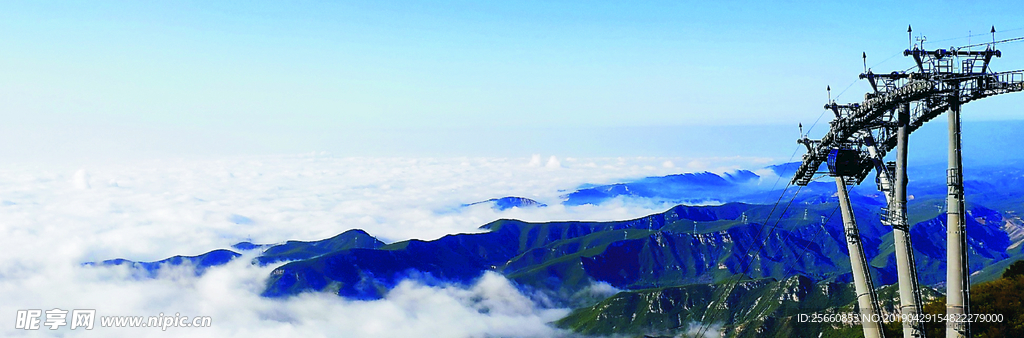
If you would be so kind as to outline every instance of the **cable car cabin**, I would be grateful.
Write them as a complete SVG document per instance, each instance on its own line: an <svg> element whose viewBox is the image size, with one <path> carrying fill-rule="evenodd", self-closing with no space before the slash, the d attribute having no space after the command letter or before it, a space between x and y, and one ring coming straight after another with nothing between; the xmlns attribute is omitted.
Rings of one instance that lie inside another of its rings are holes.
<svg viewBox="0 0 1024 338"><path fill-rule="evenodd" d="M860 154L857 150L849 149L841 149L837 148L830 151L827 158L827 165L832 176L851 177L860 175L864 169Z"/></svg>

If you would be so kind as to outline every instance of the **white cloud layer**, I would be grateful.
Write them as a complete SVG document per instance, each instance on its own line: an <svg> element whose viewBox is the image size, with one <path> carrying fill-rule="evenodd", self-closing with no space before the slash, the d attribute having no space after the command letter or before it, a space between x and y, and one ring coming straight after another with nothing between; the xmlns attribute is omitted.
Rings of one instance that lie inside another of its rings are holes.
<svg viewBox="0 0 1024 338"><path fill-rule="evenodd" d="M540 165L540 154L531 158L335 158L321 154L213 160L172 160L81 168L45 168L9 166L0 169L0 263L0 317L13 324L18 309L97 309L97 315L150 315L178 313L189 316L212 315L214 328L200 329L171 328L166 333L156 329L98 328L91 332L14 331L12 325L0 328L3 336L71 333L84 336L172 336L251 337L322 336L326 337L429 336L549 336L561 333L544 324L565 315L565 310L540 308L499 275L486 274L473 286L427 286L411 282L402 283L384 299L370 302L350 301L329 295L309 294L284 300L265 299L258 296L272 267L251 267L246 257L195 278L184 269L167 271L155 279L137 279L123 267L82 268L79 263L115 258L152 261L179 254L194 255L249 239L258 243L275 243L287 240L318 240L358 227L386 241L437 238L446 234L478 231L476 227L502 217L536 221L559 220L614 220L643 216L669 207L619 199L600 206L562 207L560 197L584 183L611 183L641 177L688 171L759 167L761 159L605 158L556 158L557 170ZM461 204L505 196L519 196L538 200L550 207L498 211L483 205L460 209ZM664 167L664 162L691 163L685 168ZM695 169L696 162L714 164Z"/></svg>

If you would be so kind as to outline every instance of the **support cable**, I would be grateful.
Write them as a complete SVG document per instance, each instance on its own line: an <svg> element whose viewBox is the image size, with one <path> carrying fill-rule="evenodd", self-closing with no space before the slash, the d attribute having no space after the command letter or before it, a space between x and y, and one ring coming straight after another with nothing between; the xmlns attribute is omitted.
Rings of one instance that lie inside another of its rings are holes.
<svg viewBox="0 0 1024 338"><path fill-rule="evenodd" d="M961 39L968 39L976 37L986 37L990 36L990 32L985 29L983 33L971 34L964 36L947 38L939 40L930 40L927 42L934 43L943 42ZM1024 28L1016 28L1012 29L1000 29L998 33L1003 33L1021 30Z"/></svg>
<svg viewBox="0 0 1024 338"><path fill-rule="evenodd" d="M759 257L759 253L764 250L767 240L776 229L779 223L798 196L803 187L799 185L797 190L765 237L766 240L760 242L756 252L753 253ZM735 275L727 284L726 291L720 294L727 299L741 279L749 272L750 267L756 258L751 258L743 269L740 274ZM707 312L702 318L702 324L696 336L701 337L710 329L711 323L721 312L721 308L710 309L712 312L711 321L706 321L707 317ZM770 220L771 216L777 208L789 187L793 184L790 182L786 187L773 207L768 216L765 223L761 227L758 232L758 236ZM751 245L746 252L743 257L747 257L751 256Z"/></svg>
<svg viewBox="0 0 1024 338"><path fill-rule="evenodd" d="M820 225L813 236L811 237L810 241L805 242L802 248L803 253L808 253L808 247L810 243L816 243L818 237L823 229L827 234L827 230L824 229L826 224L828 224L838 210L840 206L837 201L836 206L826 219ZM766 307L760 313L756 318L763 318L767 314L768 308ZM783 243L789 240L793 232L791 231L783 241ZM787 272L795 272L792 266L787 267ZM780 246L776 253L777 254L781 253L782 247Z"/></svg>
<svg viewBox="0 0 1024 338"><path fill-rule="evenodd" d="M758 234L762 232L765 226L773 213L775 209L779 204L793 182L789 182L784 189L775 203L772 209L759 229ZM789 159L784 163L790 163L793 159L800 148L799 144L794 149ZM778 176L772 187L769 190L769 192L774 190L777 186L783 175L776 175ZM768 197L771 195L766 195L765 200L761 203L766 206L769 201ZM749 257L749 251L744 255ZM703 325L703 316L702 318L702 327ZM730 290L727 294L732 292Z"/></svg>
<svg viewBox="0 0 1024 338"><path fill-rule="evenodd" d="M989 42L969 45L957 47L960 48L967 48L983 46L997 44L1002 44L1024 40L1024 37L1018 37L1014 38L1002 40L1001 40L993 42Z"/></svg>
<svg viewBox="0 0 1024 338"><path fill-rule="evenodd" d="M825 224L827 224L832 218L837 210L839 210L839 206L838 201L836 206L826 219L820 226L812 237L810 242L806 243L803 248L803 252L807 252L807 245L812 242L816 241L817 237L824 228ZM790 232L784 242L789 240L789 239L793 232ZM782 247L781 246L777 252L781 251ZM789 272L793 272L792 268L790 268ZM849 190L852 191L852 186Z"/></svg>

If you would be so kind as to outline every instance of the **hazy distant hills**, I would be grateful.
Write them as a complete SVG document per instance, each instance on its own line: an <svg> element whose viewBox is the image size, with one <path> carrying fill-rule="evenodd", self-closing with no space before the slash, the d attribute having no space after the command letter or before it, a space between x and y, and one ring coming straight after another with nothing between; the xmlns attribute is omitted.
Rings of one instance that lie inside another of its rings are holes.
<svg viewBox="0 0 1024 338"><path fill-rule="evenodd" d="M217 249L200 255L192 256L175 256L163 260L152 262L136 262L124 259L116 259L106 260L99 263L89 262L82 264L86 266L103 265L127 265L133 267L137 273L150 278L156 277L160 269L168 265L182 265L186 264L194 267L197 275L203 273L209 267L226 264L231 260L242 255L231 250L221 249Z"/></svg>
<svg viewBox="0 0 1024 338"><path fill-rule="evenodd" d="M379 248L385 244L361 230L353 229L330 238L318 241L288 241L284 244L274 245L262 245L245 242L234 244L232 248L240 251L261 250L261 253L252 263L263 265L281 261L286 261L307 259L333 252L357 248ZM165 265L177 265L188 264L196 268L196 273L200 274L210 267L224 264L242 255L238 252L224 249L219 249L195 256L177 256L154 262L136 262L123 259L106 260L97 264L104 265L128 265L145 272L147 276L154 277L160 268ZM91 262L84 265L97 265Z"/></svg>
<svg viewBox="0 0 1024 338"><path fill-rule="evenodd" d="M491 205L492 208L496 210L502 211L514 208L542 207L546 207L547 205L528 198L512 196L506 196L508 197L496 198L487 200L463 205L464 207L476 205L487 204Z"/></svg>
<svg viewBox="0 0 1024 338"><path fill-rule="evenodd" d="M731 200L749 193L744 185L756 184L759 176L749 171L742 170L721 175L708 172L679 174L659 177L648 177L633 182L589 187L584 187L565 196L563 204L568 205L599 204L609 199L621 196L671 201L693 201L698 202Z"/></svg>
<svg viewBox="0 0 1024 338"><path fill-rule="evenodd" d="M753 172L745 170L738 170L730 173L717 174L709 172L691 173L642 178L634 181L603 185L586 184L563 196L560 203L567 206L598 205L619 197L643 199L659 202L694 204L720 203L726 201L746 201L758 196L769 188L756 189L761 177ZM465 207L479 205L490 205L493 209L502 211L514 208L546 207L546 204L529 198L513 196L507 196L461 205Z"/></svg>
<svg viewBox="0 0 1024 338"><path fill-rule="evenodd" d="M737 276L744 280L728 298L723 322L729 325L764 325L781 334L799 331L792 321L795 313L834 311L852 303L848 255L833 182L815 182L803 188L771 189L757 186L761 177L748 170L728 174L698 173L646 178L626 183L583 187L567 195L565 205L597 204L620 195L659 200L685 199L703 194L711 199L769 199L767 204L732 202L716 205L682 205L638 219L607 222L526 222L504 218L481 226L485 232L449 235L433 241L411 240L387 244L358 229L319 241L291 241L276 245L238 244L231 250L223 249L192 257L178 256L156 262L133 262L122 259L104 261L100 264L130 264L151 277L164 265L191 264L197 274L238 257L240 251L259 250L252 264L287 262L271 272L263 296L286 297L304 292L327 292L351 299L379 299L403 279L412 278L428 284L469 284L486 271L499 272L533 295L541 295L554 305L578 309L556 325L586 333L683 331L706 312L709 300L724 292L722 283ZM1019 216L1024 210L1024 170L994 167L978 169L968 176L968 244L973 283L995 279L1008 264L1023 258L1024 223ZM945 245L944 182L926 177L911 182L911 234L921 285L941 286L945 278ZM869 181L850 191L876 287L894 283L896 278L891 229L880 224L878 215L884 201ZM607 299L581 303L580 294L599 282L623 291ZM518 197L485 200L497 209L544 206L540 202ZM786 174L792 164L770 167L775 173Z"/></svg>

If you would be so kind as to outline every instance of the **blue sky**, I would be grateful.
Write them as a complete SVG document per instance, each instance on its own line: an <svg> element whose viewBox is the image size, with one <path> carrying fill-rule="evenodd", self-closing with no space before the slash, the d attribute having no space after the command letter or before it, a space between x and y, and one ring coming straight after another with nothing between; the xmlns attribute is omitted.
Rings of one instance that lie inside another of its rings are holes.
<svg viewBox="0 0 1024 338"><path fill-rule="evenodd" d="M215 150L221 154L326 150L341 154L391 154L420 143L415 138L430 138L435 148L463 148L490 136L543 138L538 145L508 152L526 154L546 151L544 142L563 152L602 153L585 145L558 148L559 137L539 137L553 132L596 141L619 128L658 128L657 134L730 131L733 126L773 126L765 133L791 144L791 137L780 133L798 123L813 124L827 98L824 87L829 84L842 101L859 101L867 85L854 80L862 68L860 52L868 52L868 65L885 72L911 66L899 53L907 46L906 25L927 37L926 47L945 47L973 42L989 41L988 27L996 25L999 39L1024 35L1023 5L1015 1L976 4L967 1L885 2L700 2L484 1L290 2L184 2L85 1L81 2L4 2L0 7L0 114L6 121L0 141L21 145L3 153L16 159L50 152L131 154L198 153ZM1019 98L1009 95L976 103L964 109L967 120L1019 119ZM996 70L1024 69L1024 47L1008 43ZM638 152L671 152L663 139L633 140ZM738 151L756 138L743 131L745 138L729 142Z"/></svg>

